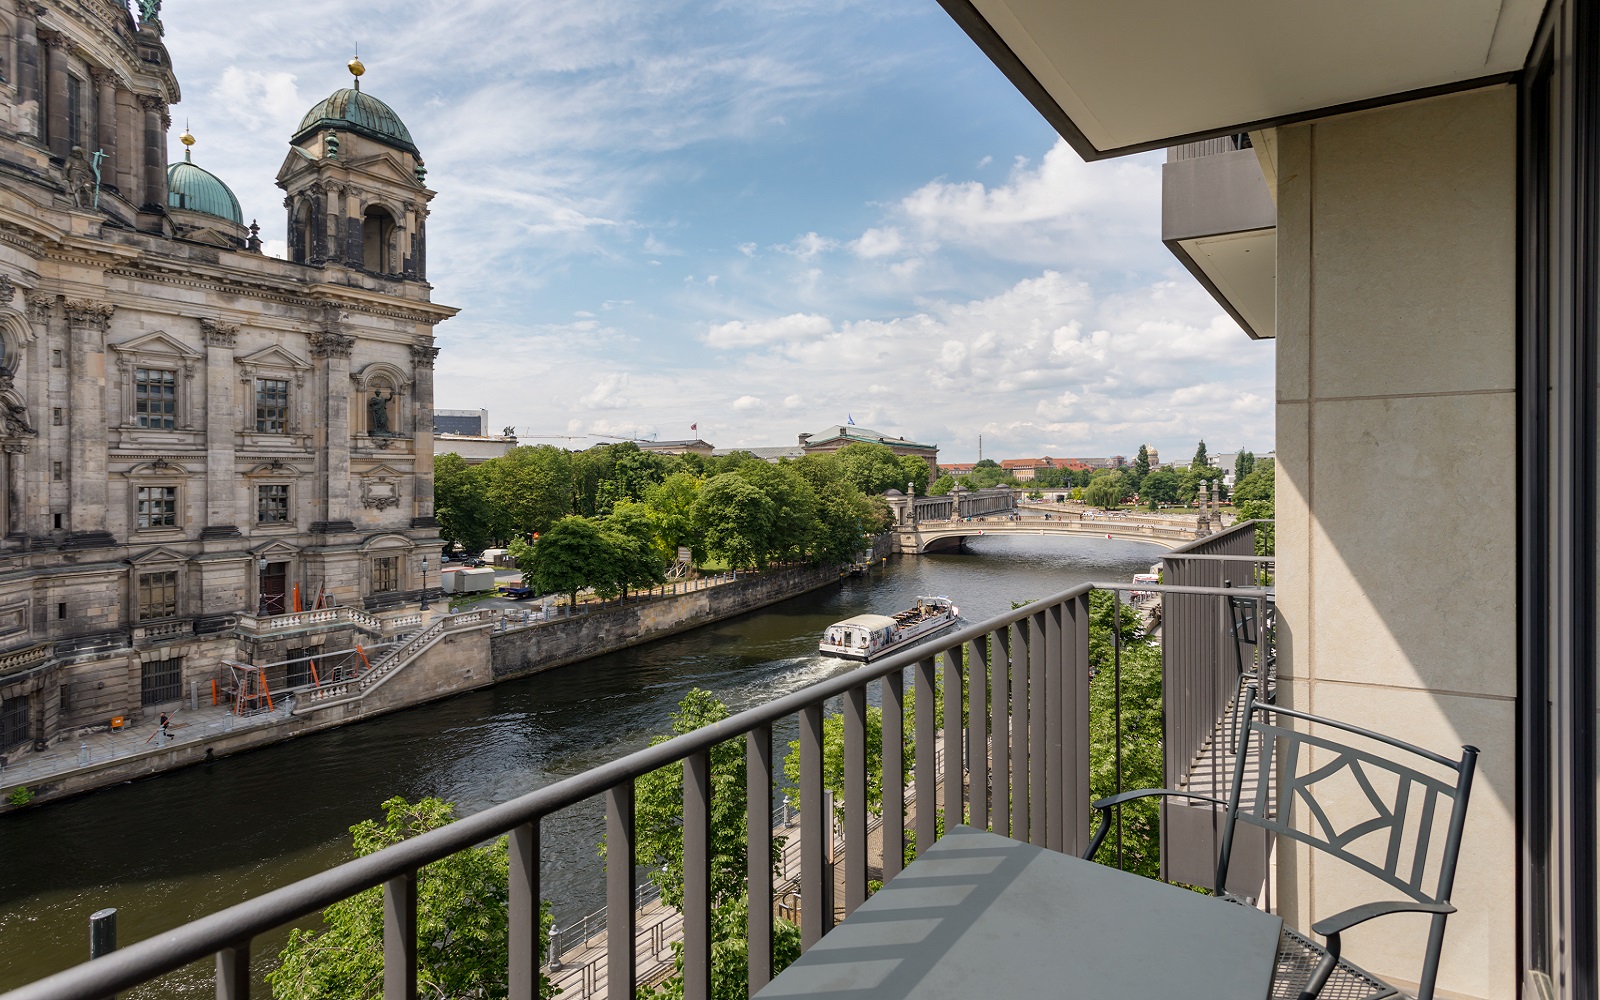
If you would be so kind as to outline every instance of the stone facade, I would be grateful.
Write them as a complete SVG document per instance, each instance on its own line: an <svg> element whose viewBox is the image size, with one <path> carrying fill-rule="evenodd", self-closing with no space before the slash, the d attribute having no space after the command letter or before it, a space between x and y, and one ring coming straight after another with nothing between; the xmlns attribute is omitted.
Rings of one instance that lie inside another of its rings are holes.
<svg viewBox="0 0 1600 1000"><path fill-rule="evenodd" d="M425 280L423 223L431 197L416 149L362 136L328 143L337 125L299 133L278 178L303 220L343 239L351 251L289 261L264 256L253 237L233 248L202 239L168 207L167 108L181 98L156 15L139 23L123 3L106 0L0 1L0 526L0 753L119 715L132 718L218 676L222 658L270 663L272 636L237 631L235 617L330 602L379 609L416 601L423 587L421 560L440 545L431 492L434 326L456 311L431 303ZM85 151L101 151L99 183L84 178Z"/></svg>

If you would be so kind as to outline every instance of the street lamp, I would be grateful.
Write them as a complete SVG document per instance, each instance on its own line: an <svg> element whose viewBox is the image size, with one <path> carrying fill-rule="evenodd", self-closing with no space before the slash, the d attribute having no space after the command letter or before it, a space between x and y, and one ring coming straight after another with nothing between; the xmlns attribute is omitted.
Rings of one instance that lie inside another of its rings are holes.
<svg viewBox="0 0 1600 1000"><path fill-rule="evenodd" d="M422 593L420 606L419 610L425 611L429 609L426 579L428 567L428 561L426 555L421 560L422 578Z"/></svg>

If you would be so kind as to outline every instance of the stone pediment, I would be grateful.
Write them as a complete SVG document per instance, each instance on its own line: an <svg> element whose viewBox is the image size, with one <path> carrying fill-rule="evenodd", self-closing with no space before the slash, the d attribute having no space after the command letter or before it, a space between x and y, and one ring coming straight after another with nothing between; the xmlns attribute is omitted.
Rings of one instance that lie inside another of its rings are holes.
<svg viewBox="0 0 1600 1000"><path fill-rule="evenodd" d="M289 369L297 371L308 371L313 367L310 363L279 346L273 345L248 355L236 359L236 364L252 366Z"/></svg>
<svg viewBox="0 0 1600 1000"><path fill-rule="evenodd" d="M250 551L253 558L265 558L270 561L276 557L286 559L298 555L300 548L280 538L273 540Z"/></svg>
<svg viewBox="0 0 1600 1000"><path fill-rule="evenodd" d="M128 478L182 478L196 474L183 465L167 461L161 458L157 458L153 460L137 464L128 469L123 475Z"/></svg>
<svg viewBox="0 0 1600 1000"><path fill-rule="evenodd" d="M420 187L416 180L413 172L408 170L391 155L381 153L346 162L346 168L373 181L395 185L414 190Z"/></svg>
<svg viewBox="0 0 1600 1000"><path fill-rule="evenodd" d="M279 478L299 477L307 474L297 467L278 459L273 459L272 461L259 464L245 473L246 477L256 478L260 477Z"/></svg>
<svg viewBox="0 0 1600 1000"><path fill-rule="evenodd" d="M384 463L358 473L364 478L370 477L375 478L403 478L410 474L385 465Z"/></svg>
<svg viewBox="0 0 1600 1000"><path fill-rule="evenodd" d="M386 549L411 549L415 547L414 541L406 536L398 533L384 533L371 538L364 542L361 547L362 551L368 551Z"/></svg>
<svg viewBox="0 0 1600 1000"><path fill-rule="evenodd" d="M311 154L297 146L291 146L290 151L286 156L277 174L276 180L281 184L293 175L310 166L314 166L317 161Z"/></svg>
<svg viewBox="0 0 1600 1000"><path fill-rule="evenodd" d="M193 361L202 358L201 352L183 343L164 331L156 331L128 341L109 345L113 351L126 355L135 354L176 356Z"/></svg>
<svg viewBox="0 0 1600 1000"><path fill-rule="evenodd" d="M188 556L182 552L166 546L157 546L134 556L129 557L128 562L135 567L156 563L165 563L184 562L188 560Z"/></svg>

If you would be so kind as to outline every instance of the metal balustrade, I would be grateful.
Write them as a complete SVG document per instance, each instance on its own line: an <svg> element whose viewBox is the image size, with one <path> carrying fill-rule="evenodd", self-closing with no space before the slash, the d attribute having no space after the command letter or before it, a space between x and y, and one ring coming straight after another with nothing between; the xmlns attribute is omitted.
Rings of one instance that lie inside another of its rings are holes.
<svg viewBox="0 0 1600 1000"><path fill-rule="evenodd" d="M901 774L907 742L916 750L910 790L918 854L936 842L937 805L951 818L1061 852L1080 852L1089 838L1089 585L1082 585L901 652L540 789L5 994L3 1000L62 1000L113 995L213 955L219 1000L248 997L252 943L257 936L371 887L383 886L384 997L405 1000L417 996L416 881L420 867L509 833L509 997L530 1000L538 995L541 831L545 818L592 797L604 796L607 851L613 859L634 856L636 779L661 767L682 766L685 895L682 916L685 997L695 1000L709 996L711 947L710 848L710 748L740 738L746 745L748 888L752 899L773 899L774 725L798 715L800 763L798 789L799 911L803 949L812 947L833 926L833 908L805 902L825 899L828 815L824 805L823 719L826 704L837 697L844 704L843 910L848 915L865 901L868 892L867 709L869 686L879 685L883 710L882 773ZM632 997L637 989L636 865L610 863L605 871L607 955L593 974L613 998ZM749 984L753 994L772 978L773 906L749 906ZM905 823L882 824L882 875L886 883L903 869ZM906 816L907 785L884 781L882 816ZM1142 585L1165 595L1223 596L1218 588ZM910 732L904 732L907 673L916 706ZM390 654L398 657L431 628ZM990 752L963 755L964 746Z"/></svg>

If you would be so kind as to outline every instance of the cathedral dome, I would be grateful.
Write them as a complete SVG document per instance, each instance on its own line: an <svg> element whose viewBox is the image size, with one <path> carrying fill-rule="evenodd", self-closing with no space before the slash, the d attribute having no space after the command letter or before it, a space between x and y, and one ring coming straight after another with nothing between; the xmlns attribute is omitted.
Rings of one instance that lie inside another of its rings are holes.
<svg viewBox="0 0 1600 1000"><path fill-rule="evenodd" d="M358 87L338 90L307 112L290 142L298 143L308 135L325 128L351 132L420 156L407 128L396 113L385 103L361 91Z"/></svg>
<svg viewBox="0 0 1600 1000"><path fill-rule="evenodd" d="M201 213L225 219L237 225L243 226L241 207L233 192L216 176L192 163L186 156L185 160L168 166L168 203L171 208Z"/></svg>

